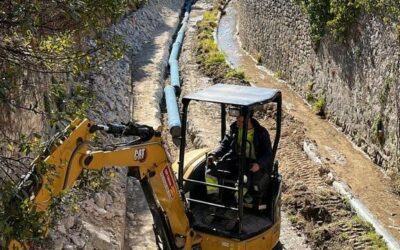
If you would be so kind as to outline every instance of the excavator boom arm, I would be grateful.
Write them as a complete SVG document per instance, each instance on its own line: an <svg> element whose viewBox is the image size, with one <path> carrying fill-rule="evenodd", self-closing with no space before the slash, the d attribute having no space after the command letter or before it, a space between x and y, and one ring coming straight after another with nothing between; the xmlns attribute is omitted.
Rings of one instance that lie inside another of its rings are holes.
<svg viewBox="0 0 400 250"><path fill-rule="evenodd" d="M41 176L39 188L34 192L34 202L38 211L45 211L50 204L52 198L58 195L64 190L72 187L77 179L84 169L97 170L112 166L121 167L128 167L132 171L136 173L136 177L140 180L142 186L156 225L162 239L162 244L168 249L190 249L194 242L198 242L198 238L190 226L184 199L179 191L176 179L161 142L160 134L147 126L133 124L123 125L96 125L85 119L73 121L70 126L66 128L63 140L57 141L46 157L40 156L33 162L38 162L43 159L46 164L53 166L53 170ZM114 135L127 136L139 136L139 143L111 150L89 152L88 144L92 139L94 131L103 130ZM20 249L28 247L14 240L9 243L9 249Z"/></svg>

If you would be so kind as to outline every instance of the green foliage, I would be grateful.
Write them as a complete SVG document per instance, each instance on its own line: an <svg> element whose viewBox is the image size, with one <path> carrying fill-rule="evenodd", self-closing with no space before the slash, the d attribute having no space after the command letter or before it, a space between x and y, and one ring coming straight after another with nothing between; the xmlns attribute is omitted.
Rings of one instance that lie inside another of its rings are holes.
<svg viewBox="0 0 400 250"><path fill-rule="evenodd" d="M0 246L4 247L12 238L22 243L42 240L45 236L46 230L53 227L62 216L64 211L79 212L79 207L77 203L78 197L69 190L64 190L59 194L53 193L52 183L57 174L55 166L44 163L46 162L39 161L34 167L28 178L17 184L7 181L0 186ZM92 171L84 170L78 181L78 187L85 190L98 191L106 189L115 175L115 170L111 169L102 171ZM33 201L33 195L37 192L42 180L45 175L48 183L44 188L51 194L52 198L50 205L46 211L38 211L36 205ZM43 148L39 147L41 152Z"/></svg>
<svg viewBox="0 0 400 250"><path fill-rule="evenodd" d="M115 23L125 14L140 7L147 0L102 0L96 1L82 0L60 1L56 0L42 1L16 1L6 0L0 2L0 55L0 107L3 113L18 112L22 110L27 110L39 114L46 115L51 125L60 120L70 120L76 117L84 118L93 100L89 90L81 83L85 80L84 73L98 69L108 61L120 59L123 55L125 47L123 40L120 36L106 30L109 26ZM16 189L16 179L4 182L0 179L0 249L4 249L7 241L11 239L16 239L21 242L29 240L39 240L43 237L45 228L57 212L56 203L51 205L50 209L45 212L38 212L31 198L32 191L37 189L37 182L45 173L51 182L54 167L44 164L37 164L32 178L37 181L25 182L26 188ZM36 155L43 150L40 143L41 139L40 135L34 133L30 135L23 135L18 139L13 139L6 143L7 152L16 157L31 155ZM91 177L85 182L93 189L98 190L105 187L109 184L110 177L96 174L86 174ZM26 96L34 97L36 102L28 105ZM47 73L54 76L49 84L45 81ZM17 174L15 169L5 166L6 170L12 171L14 175L21 174L21 169ZM44 92L43 100L34 93L38 88L40 93ZM51 192L51 186L47 185L47 190ZM75 210L77 205L72 205Z"/></svg>
<svg viewBox="0 0 400 250"><path fill-rule="evenodd" d="M356 0L357 7L368 13L373 13L378 15L383 18L383 20L387 22L387 23L392 22L398 23L400 18L400 6L398 0Z"/></svg>
<svg viewBox="0 0 400 250"><path fill-rule="evenodd" d="M315 82L308 82L306 86L307 87L306 92L307 90L306 95L306 100L309 102L307 103L313 104L315 101L314 92L314 88Z"/></svg>
<svg viewBox="0 0 400 250"><path fill-rule="evenodd" d="M280 79L285 79L286 75L285 71L279 69L274 73L274 77Z"/></svg>
<svg viewBox="0 0 400 250"><path fill-rule="evenodd" d="M329 12L330 4L330 0L296 0L297 3L301 5L302 9L308 14L310 20L311 30L311 38L314 44L318 46L322 37L325 33L327 21L331 19L331 15Z"/></svg>
<svg viewBox="0 0 400 250"><path fill-rule="evenodd" d="M322 246L324 242L332 237L330 231L325 227L321 226L314 229L309 233L309 237L314 241L317 246Z"/></svg>
<svg viewBox="0 0 400 250"><path fill-rule="evenodd" d="M18 70L16 66L14 65L8 65L3 69L5 70L0 70L0 105L2 105L8 110L14 110L14 106L10 104L10 100L14 100L19 104L20 100L16 94L18 90L18 85L14 82L8 82L7 79L13 78L17 73L18 75Z"/></svg>
<svg viewBox="0 0 400 250"><path fill-rule="evenodd" d="M214 11L207 11L203 14L203 18L205 22L214 22L214 23L218 21L217 18L217 14L218 14L217 10L212 10Z"/></svg>
<svg viewBox="0 0 400 250"><path fill-rule="evenodd" d="M400 13L400 6L397 0L295 0L309 17L311 28L311 38L316 48L318 48L321 39L328 30L334 37L340 41L345 41L348 36L353 25L357 20L361 12L377 14L387 23L392 22L399 25Z"/></svg>
<svg viewBox="0 0 400 250"><path fill-rule="evenodd" d="M68 83L60 81L53 80L52 84L49 86L49 90L43 99L45 108L51 125L58 121L63 120L70 121L76 118L85 118L87 112L91 106L94 98L87 88L87 87L83 85L78 83L74 83L68 89L67 87Z"/></svg>
<svg viewBox="0 0 400 250"><path fill-rule="evenodd" d="M379 97L380 102L383 108L385 106L388 100L390 92L390 90L393 80L391 79L387 79L385 82L384 87Z"/></svg>
<svg viewBox="0 0 400 250"><path fill-rule="evenodd" d="M214 1L214 6L212 10L208 11L203 14L203 19L197 25L198 29L197 42L197 61L202 65L205 72L208 76L212 77L216 80L230 79L234 79L245 80L245 74L242 70L238 69L231 69L227 63L224 54L220 51L216 42L214 39L213 33L217 27L217 19L218 13L225 4L225 0Z"/></svg>
<svg viewBox="0 0 400 250"><path fill-rule="evenodd" d="M207 58L205 58L205 66L207 67L211 67L212 65L219 64L225 62L225 57L223 53L219 51L218 52L214 51L212 51L212 52L208 54Z"/></svg>
<svg viewBox="0 0 400 250"><path fill-rule="evenodd" d="M218 51L218 47L216 43L213 39L207 38L206 38L200 41L200 47L203 52L208 53L217 53Z"/></svg>
<svg viewBox="0 0 400 250"><path fill-rule="evenodd" d="M315 102L315 98L313 93L311 92L307 92L306 96L306 100L310 103L311 103L311 104Z"/></svg>
<svg viewBox="0 0 400 250"><path fill-rule="evenodd" d="M339 239L339 240L343 242L347 242L349 239L350 238L348 233L346 232L342 232L341 234L340 232Z"/></svg>
<svg viewBox="0 0 400 250"><path fill-rule="evenodd" d="M119 53L115 54L113 50L122 46L115 34L103 35L105 28L120 18L126 12L128 5L134 2L136 7L139 1L111 0L92 1L86 0L73 1L3 1L0 5L0 18L2 25L0 31L3 39L0 45L0 51L7 52L7 56L2 58L2 64L12 64L24 69L53 72L57 71L77 73L85 69L84 65L89 61L98 63L103 61L102 56L109 58L118 57ZM91 39L92 43L87 43L86 37Z"/></svg>
<svg viewBox="0 0 400 250"><path fill-rule="evenodd" d="M217 44L214 39L213 33L217 26L217 22L218 8L215 8L210 11L206 11L203 15L203 19L197 24L198 28L198 32L197 53L197 60L203 67L207 75L214 78L219 80L224 79L230 70L230 69L225 60L225 57L223 53L219 51Z"/></svg>
<svg viewBox="0 0 400 250"><path fill-rule="evenodd" d="M379 116L374 119L371 130L371 137L373 142L382 144L384 142L383 127L383 120L381 116Z"/></svg>
<svg viewBox="0 0 400 250"><path fill-rule="evenodd" d="M234 79L234 78L243 80L246 79L245 72L243 70L239 69L233 69L229 71L228 71L226 75L225 74L225 78L230 79Z"/></svg>
<svg viewBox="0 0 400 250"><path fill-rule="evenodd" d="M360 10L357 6L357 0L331 0L330 7L330 13L332 18L326 22L328 28L334 36L338 40L343 42L348 36L350 32L350 29L357 19Z"/></svg>
<svg viewBox="0 0 400 250"><path fill-rule="evenodd" d="M322 96L315 100L315 101L312 105L313 109L316 113L317 115L324 116L325 112L326 100L324 96Z"/></svg>
<svg viewBox="0 0 400 250"><path fill-rule="evenodd" d="M400 44L400 24L397 24L396 29L398 41Z"/></svg>
<svg viewBox="0 0 400 250"><path fill-rule="evenodd" d="M48 1L16 1L6 0L0 2L0 51L0 106L9 112L14 112L21 109L32 111L36 113L43 113L40 103L29 104L24 107L25 96L33 95L31 90L43 89L45 84L42 80L31 76L39 73L50 74L64 73L69 75L71 79L78 75L83 80L81 76L89 70L97 70L108 61L122 58L125 47L124 41L118 34L105 30L112 24L118 21L124 14L141 6L147 0L105 0L95 1L83 0L61 1L52 0ZM51 103L45 103L45 112Z"/></svg>
<svg viewBox="0 0 400 250"><path fill-rule="evenodd" d="M345 198L342 198L343 205L346 210L351 211L351 206L350 199L347 197L343 197Z"/></svg>
<svg viewBox="0 0 400 250"><path fill-rule="evenodd" d="M255 60L256 60L258 64L261 64L262 62L262 55L260 52L256 54Z"/></svg>
<svg viewBox="0 0 400 250"><path fill-rule="evenodd" d="M115 176L115 170L111 169L107 169L107 170L98 171L94 171L84 170L79 178L78 187L81 189L88 189L96 191L104 190L108 188L111 183L112 180Z"/></svg>
<svg viewBox="0 0 400 250"><path fill-rule="evenodd" d="M16 239L21 242L25 242L28 240L40 240L43 236L44 230L43 226L47 220L47 212L37 212L33 203L28 197L22 200L18 200L15 195L15 191L8 185L4 185L6 186L2 189L0 209L0 242L5 250L5 244L12 239Z"/></svg>
<svg viewBox="0 0 400 250"><path fill-rule="evenodd" d="M288 218L289 220L292 225L296 225L298 221L298 218L296 214L290 214Z"/></svg>
<svg viewBox="0 0 400 250"><path fill-rule="evenodd" d="M386 243L382 238L382 236L378 235L376 232L372 231L373 232L368 232L364 237L366 240L372 242L372 244L375 248L373 249L383 250L387 250L389 249L386 244Z"/></svg>
<svg viewBox="0 0 400 250"><path fill-rule="evenodd" d="M37 133L33 133L31 136L21 135L20 139L17 144L13 144L11 143L7 146L9 147L9 151L14 152L17 150L21 154L26 156L31 154L31 153L35 154L39 154L39 153L42 149L40 145L41 136Z"/></svg>
<svg viewBox="0 0 400 250"><path fill-rule="evenodd" d="M357 225L361 226L365 231L366 229L366 234L362 235L362 236L365 240L369 241L373 244L373 248L376 249L384 250L388 249L387 245L386 245L385 241L383 241L382 237L378 235L375 231L373 226L369 223L358 216L353 216L350 222L351 222L351 226Z"/></svg>
<svg viewBox="0 0 400 250"><path fill-rule="evenodd" d="M70 213L75 214L80 211L79 203L78 205L79 198L76 192L73 192L73 189L68 189L61 191L61 192L57 197L53 197L51 204L50 204L48 209L49 217L49 222L47 226L52 229L64 216L64 215Z"/></svg>
<svg viewBox="0 0 400 250"><path fill-rule="evenodd" d="M48 176L48 181L51 183L54 176L54 166L41 162L35 165L35 169L31 174L29 178L20 183L17 188L13 183L6 181L0 188L0 242L3 248L12 238L22 243L29 241L36 241L44 238L45 231L49 222L49 215L53 212L52 210L42 211L38 211L35 203L32 198L32 193L34 188L40 185L40 180L44 175ZM51 191L51 187L46 187L50 193Z"/></svg>

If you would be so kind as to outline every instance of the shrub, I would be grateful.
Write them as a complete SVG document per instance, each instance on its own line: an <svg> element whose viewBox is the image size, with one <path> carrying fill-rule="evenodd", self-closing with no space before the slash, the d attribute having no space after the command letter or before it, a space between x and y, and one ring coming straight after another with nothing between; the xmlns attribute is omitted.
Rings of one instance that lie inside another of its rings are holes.
<svg viewBox="0 0 400 250"><path fill-rule="evenodd" d="M212 51L214 52L209 53L206 57L205 64L206 67L210 67L212 65L221 63L225 62L225 57L223 53L218 51L219 52Z"/></svg>
<svg viewBox="0 0 400 250"><path fill-rule="evenodd" d="M285 77L285 72L284 71L279 69L280 70L277 70L274 74L275 77L279 79L284 79Z"/></svg>
<svg viewBox="0 0 400 250"><path fill-rule="evenodd" d="M246 78L245 75L244 71L240 69L233 69L229 71L228 71L226 75L224 76L229 79L230 78L235 78L240 79L242 80Z"/></svg>
<svg viewBox="0 0 400 250"><path fill-rule="evenodd" d="M262 55L259 51L259 53L257 53L255 58L258 64L261 64L262 62Z"/></svg>
<svg viewBox="0 0 400 250"><path fill-rule="evenodd" d="M383 144L384 142L384 135L383 120L381 116L377 116L373 122L371 130L371 134L372 140L374 143L378 143Z"/></svg>
<svg viewBox="0 0 400 250"><path fill-rule="evenodd" d="M326 100L324 96L319 97L315 102L314 102L312 106L317 115L324 116L325 114L325 112Z"/></svg>

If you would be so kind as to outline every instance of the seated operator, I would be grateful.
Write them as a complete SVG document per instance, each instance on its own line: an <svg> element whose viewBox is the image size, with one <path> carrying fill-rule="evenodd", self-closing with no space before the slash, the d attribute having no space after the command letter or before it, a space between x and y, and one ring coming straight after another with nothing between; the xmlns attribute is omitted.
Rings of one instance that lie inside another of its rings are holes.
<svg viewBox="0 0 400 250"><path fill-rule="evenodd" d="M251 111L248 123L246 154L246 165L243 170L248 179L247 183L248 193L252 194L256 193L264 195L272 172L272 148L269 133L259 122L252 117L253 113ZM239 167L239 156L241 149L244 119L243 113L236 117L236 121L231 124L229 135L225 135L218 148L209 154L207 161L209 168L213 168L216 170L210 172L223 171L230 171L228 178L235 181L238 179ZM222 200L229 201L234 200L232 196L235 195L231 192L226 192ZM215 167L212 163L218 159L220 159ZM236 108L230 108L229 113L234 113L230 111ZM245 203L247 198L253 198L245 196Z"/></svg>

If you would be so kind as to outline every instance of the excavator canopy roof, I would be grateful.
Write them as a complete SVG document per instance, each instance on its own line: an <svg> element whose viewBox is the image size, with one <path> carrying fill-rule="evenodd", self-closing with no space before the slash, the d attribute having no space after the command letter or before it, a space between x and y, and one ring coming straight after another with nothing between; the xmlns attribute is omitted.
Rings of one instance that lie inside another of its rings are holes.
<svg viewBox="0 0 400 250"><path fill-rule="evenodd" d="M280 90L245 86L225 84L215 84L215 85L183 97L183 101L187 101L192 100L227 104L234 105L247 106L251 106L259 104L264 104L270 102L275 102L281 95Z"/></svg>

